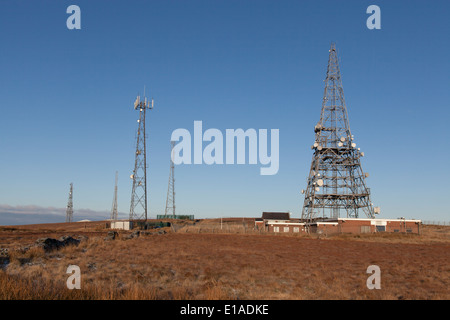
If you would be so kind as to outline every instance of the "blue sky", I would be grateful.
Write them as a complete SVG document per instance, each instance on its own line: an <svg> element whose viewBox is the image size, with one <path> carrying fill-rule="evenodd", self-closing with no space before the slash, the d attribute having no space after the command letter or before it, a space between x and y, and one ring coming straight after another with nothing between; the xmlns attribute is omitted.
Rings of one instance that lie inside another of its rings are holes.
<svg viewBox="0 0 450 320"><path fill-rule="evenodd" d="M182 165L175 168L177 210L179 214L193 214L197 217L241 216L258 217L262 211L291 211L293 217L300 217L303 199L299 191L305 187L312 155L313 128L319 119L330 42L337 44L350 125L358 145L366 155L361 165L370 175L368 182L374 203L382 208L380 217L395 218L402 216L427 220L449 220L450 210L446 204L450 171L446 164L450 155L447 123L450 118L449 1L372 1L356 0L324 1L225 0L205 1L22 1L4 0L0 5L0 208L62 208L66 206L70 182L74 182L74 220L78 219L76 210L109 217L114 189L115 170L119 172L119 210L124 218L129 211L134 154L138 112L133 109L133 101L146 85L148 96L155 98L155 108L148 115L148 192L150 218L164 212L169 171L171 132L180 127L193 132L194 120L203 120L203 129L280 129L280 169L275 176L259 176L260 165ZM71 3L81 7L81 30L68 30L66 9ZM366 9L371 3L381 7L381 30L368 30Z"/></svg>

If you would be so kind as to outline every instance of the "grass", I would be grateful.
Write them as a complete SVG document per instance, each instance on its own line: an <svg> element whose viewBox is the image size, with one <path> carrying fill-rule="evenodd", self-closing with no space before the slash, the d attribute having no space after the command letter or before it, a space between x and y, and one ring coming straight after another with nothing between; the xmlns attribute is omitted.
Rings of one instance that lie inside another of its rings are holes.
<svg viewBox="0 0 450 320"><path fill-rule="evenodd" d="M450 269L450 243L446 240L447 232L445 228L429 230L421 236L393 234L378 237L371 235L342 235L321 239L311 236L299 236L239 233L235 234L185 232L143 236L130 240L103 241L103 236L94 236L76 246L70 246L48 253L36 247L26 251L15 250L10 252L10 263L5 271L0 271L0 299L103 299L188 300L261 299L290 300L313 299L396 299L449 299ZM366 286L367 275L366 270L370 264L380 265L382 290L369 290ZM65 273L70 264L78 265L81 270L81 290L68 290L65 284L69 275Z"/></svg>

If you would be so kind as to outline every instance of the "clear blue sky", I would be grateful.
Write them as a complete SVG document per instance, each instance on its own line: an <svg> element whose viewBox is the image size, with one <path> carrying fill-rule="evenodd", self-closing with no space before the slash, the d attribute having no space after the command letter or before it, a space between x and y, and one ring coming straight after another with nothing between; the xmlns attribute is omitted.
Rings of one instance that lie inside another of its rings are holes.
<svg viewBox="0 0 450 320"><path fill-rule="evenodd" d="M291 211L293 217L300 217L303 199L299 191L305 187L312 155L313 128L319 119L330 42L335 41L339 52L344 89L352 132L358 145L366 155L362 163L364 170L370 173L368 184L372 191L372 201L382 209L380 217L395 218L402 216L427 220L449 220L450 210L447 204L450 174L449 159L450 81L450 1L313 0L309 1L242 0L188 1L27 1L5 0L0 2L0 205L66 208L70 181L74 183L74 220L80 208L109 213L113 196L115 171L119 171L119 211L125 216L129 211L137 113L132 107L136 96L146 85L148 96L154 96L155 106L148 117L148 190L150 218L164 212L169 171L170 137L173 130L184 127L192 132L194 120L202 120L204 128L280 129L280 169L276 176L259 176L260 165L182 165L175 168L177 210L179 214L193 214L197 217L241 216L258 217L262 211ZM66 9L71 3L81 7L81 30L68 30ZM371 3L381 7L381 30L368 30L366 9Z"/></svg>

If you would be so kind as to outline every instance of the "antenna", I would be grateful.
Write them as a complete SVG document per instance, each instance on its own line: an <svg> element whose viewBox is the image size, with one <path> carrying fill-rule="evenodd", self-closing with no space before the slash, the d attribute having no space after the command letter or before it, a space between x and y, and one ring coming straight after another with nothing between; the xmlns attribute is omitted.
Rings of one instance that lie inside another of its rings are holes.
<svg viewBox="0 0 450 320"><path fill-rule="evenodd" d="M70 188L68 202L66 212L66 222L72 222L73 220L73 183L70 183Z"/></svg>
<svg viewBox="0 0 450 320"><path fill-rule="evenodd" d="M357 148L350 130L336 47L333 42L329 51L328 65L325 82L325 87L319 124L315 126L315 143L313 147L314 152L307 184L302 212L302 220L312 222L317 219L332 218L339 218L342 210L350 218L359 218L360 210L369 218L374 218L374 210L370 198L370 189L366 186L365 179L369 176L363 172L360 161L362 154Z"/></svg>
<svg viewBox="0 0 450 320"><path fill-rule="evenodd" d="M170 170L167 195L166 201L165 216L166 218L168 213L171 209L173 218L175 218L175 188L174 167L174 161L173 163L174 155L174 149L175 141L171 141L171 153L170 166Z"/></svg>
<svg viewBox="0 0 450 320"><path fill-rule="evenodd" d="M142 101L139 96L135 105L135 110L139 108L139 116L136 140L135 163L133 173L129 176L133 180L129 220L147 220L147 175L146 142L146 110L151 109L148 101L145 95L145 86L144 88L144 97Z"/></svg>
<svg viewBox="0 0 450 320"><path fill-rule="evenodd" d="M115 179L115 184L113 201L110 219L114 221L118 219L118 204L117 200L118 182L118 173L116 170Z"/></svg>

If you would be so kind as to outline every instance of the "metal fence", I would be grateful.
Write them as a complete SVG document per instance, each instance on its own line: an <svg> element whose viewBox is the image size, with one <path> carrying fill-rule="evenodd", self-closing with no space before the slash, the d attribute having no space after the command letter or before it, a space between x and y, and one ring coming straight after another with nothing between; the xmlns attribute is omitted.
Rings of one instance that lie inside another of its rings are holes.
<svg viewBox="0 0 450 320"><path fill-rule="evenodd" d="M434 221L428 220L424 220L423 219L422 224L427 225L433 225L446 226L450 226L450 221Z"/></svg>
<svg viewBox="0 0 450 320"><path fill-rule="evenodd" d="M194 215L157 215L156 219L171 219L188 220L194 220Z"/></svg>

